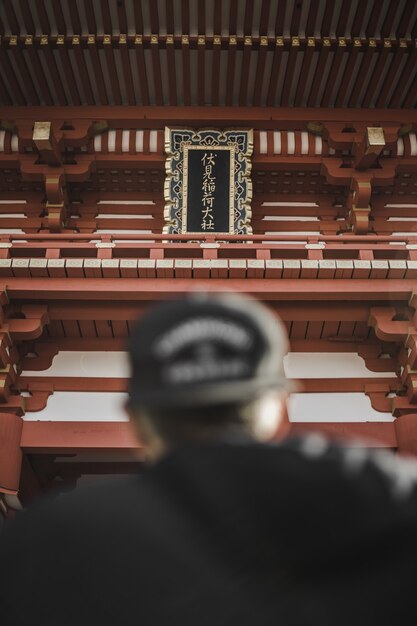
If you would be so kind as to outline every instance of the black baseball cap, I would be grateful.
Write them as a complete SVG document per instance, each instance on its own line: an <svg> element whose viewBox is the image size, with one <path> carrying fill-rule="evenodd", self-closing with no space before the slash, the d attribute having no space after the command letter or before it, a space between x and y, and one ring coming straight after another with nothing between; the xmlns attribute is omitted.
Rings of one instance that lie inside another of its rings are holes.
<svg viewBox="0 0 417 626"><path fill-rule="evenodd" d="M254 400L263 390L289 388L289 383L283 370L283 358L288 350L288 339L282 322L263 305L249 298L230 293L212 294L201 292L193 292L181 298L164 302L150 308L136 325L130 340L131 378L129 384L129 402L132 407L187 408L229 404Z"/></svg>

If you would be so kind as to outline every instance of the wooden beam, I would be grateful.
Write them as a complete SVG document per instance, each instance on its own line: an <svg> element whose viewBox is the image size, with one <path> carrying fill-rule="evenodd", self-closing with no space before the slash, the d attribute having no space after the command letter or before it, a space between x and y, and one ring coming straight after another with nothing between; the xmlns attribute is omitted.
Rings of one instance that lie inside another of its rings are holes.
<svg viewBox="0 0 417 626"><path fill-rule="evenodd" d="M111 123L111 128L163 128L166 124L175 123L183 124L187 122L191 125L213 123L220 125L236 123L236 107L211 107L185 106L169 107L147 106L135 107L113 106L81 107L71 106L37 107L30 108L30 118L42 120L91 120L104 119ZM318 108L312 113L311 109L301 108L249 107L239 107L239 123L243 125L254 125L260 128L269 128L273 130L306 130L309 122L313 120L317 122L339 122L346 124L374 122L405 125L417 125L417 110L387 109L356 109ZM28 107L14 107L2 107L1 112L2 119L15 120L28 119Z"/></svg>
<svg viewBox="0 0 417 626"><path fill-rule="evenodd" d="M68 454L99 451L104 453L119 452L124 451L129 454L140 452L142 448L136 437L130 424L125 422L40 422L24 421L21 436L21 448L25 453L48 454ZM292 434L301 434L312 430L340 440L352 439L361 442L367 447L380 447L397 448L397 442L394 423L377 423L299 423L290 425Z"/></svg>
<svg viewBox="0 0 417 626"><path fill-rule="evenodd" d="M371 281L364 279L321 279L319 289L316 281L309 279L287 279L283 280L265 279L229 279L226 284L223 279L199 279L200 288L210 291L227 290L242 292L273 301L289 300L294 301L306 300L351 301L373 300L377 301L394 299L408 301L415 288L415 280L375 279ZM35 297L41 301L53 299L72 300L70 299L107 301L109 292L115 300L124 300L139 301L151 299L160 300L171 294L183 294L194 288L193 279L178 279L174 280L161 278L157 281L146 279L87 279L68 278L64 280L52 278L8 278L1 281L11 298L31 299Z"/></svg>

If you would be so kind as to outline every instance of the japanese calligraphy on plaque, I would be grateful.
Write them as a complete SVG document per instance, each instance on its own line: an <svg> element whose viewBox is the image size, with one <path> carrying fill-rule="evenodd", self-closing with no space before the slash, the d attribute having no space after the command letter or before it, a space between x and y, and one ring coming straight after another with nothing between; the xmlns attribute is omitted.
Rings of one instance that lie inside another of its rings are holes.
<svg viewBox="0 0 417 626"><path fill-rule="evenodd" d="M164 232L172 234L191 233L224 233L247 234L252 232L250 224L251 215L250 204L252 196L252 184L250 179L251 167L250 157L253 150L253 130L198 130L165 128L165 149L167 153L165 191Z"/></svg>

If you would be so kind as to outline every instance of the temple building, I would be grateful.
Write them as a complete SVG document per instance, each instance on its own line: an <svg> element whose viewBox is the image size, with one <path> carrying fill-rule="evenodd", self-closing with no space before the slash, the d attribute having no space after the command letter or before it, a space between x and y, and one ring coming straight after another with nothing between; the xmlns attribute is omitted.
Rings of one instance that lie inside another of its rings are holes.
<svg viewBox="0 0 417 626"><path fill-rule="evenodd" d="M337 438L363 438L364 444L417 453L417 2L406 0L2 0L0 12L0 520L51 489L70 489L91 477L136 472L142 460L123 411L128 375L126 344L134 321L151 303L197 288L242 291L265 302L286 323L292 346L285 363L287 375L300 382L287 407L293 433L312 427ZM195 199L204 186L204 201Z"/></svg>

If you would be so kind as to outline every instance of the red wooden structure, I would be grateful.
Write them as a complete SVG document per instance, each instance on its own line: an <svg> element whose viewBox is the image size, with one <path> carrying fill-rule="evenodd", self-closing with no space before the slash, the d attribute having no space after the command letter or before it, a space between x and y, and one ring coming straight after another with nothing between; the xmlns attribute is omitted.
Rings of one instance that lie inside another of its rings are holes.
<svg viewBox="0 0 417 626"><path fill-rule="evenodd" d="M111 370L94 376L98 356L123 352L132 321L153 301L199 286L243 291L262 299L278 313L288 327L294 363L304 364L299 399L333 401L335 419L296 417L294 408L293 430L313 426L338 437L365 437L367 443L417 453L417 169L417 4L412 0L358 0L337 3L332 0L201 0L164 1L100 0L95 2L4 0L0 14L0 513L29 502L30 498L61 481L65 487L87 474L124 473L138 467L137 446L126 422L99 415L98 398L121 397L126 387L126 374ZM163 133L165 126L254 128L252 236L163 236L165 162ZM324 354L330 363L362 362L361 374L322 374L313 357ZM95 356L95 364L81 372L60 371L58 365L66 353ZM359 416L356 402L369 408Z"/></svg>

